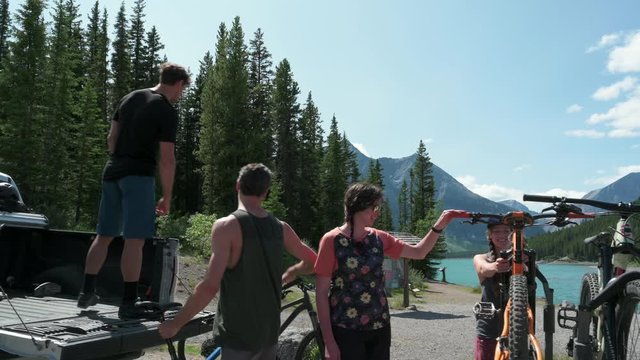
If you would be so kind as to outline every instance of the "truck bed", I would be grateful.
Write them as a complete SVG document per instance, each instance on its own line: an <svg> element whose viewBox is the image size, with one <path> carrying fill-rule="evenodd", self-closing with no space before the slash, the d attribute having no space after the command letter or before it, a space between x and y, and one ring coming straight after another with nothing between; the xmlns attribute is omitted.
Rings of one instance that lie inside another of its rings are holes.
<svg viewBox="0 0 640 360"><path fill-rule="evenodd" d="M99 304L87 310L82 310L76 307L76 298L50 297L40 298L24 295L0 300L0 350L0 359L7 359L16 356L33 357L49 359L93 359L113 357L139 353L143 349L165 344L164 340L159 335L157 329L160 321L154 320L120 320L117 315L118 307L113 305ZM179 340L209 332L212 328L214 314L210 312L201 312L184 327L174 340ZM14 310L21 314L27 314L20 321ZM168 312L168 318L172 317L174 313Z"/></svg>
<svg viewBox="0 0 640 360"><path fill-rule="evenodd" d="M76 307L77 297L84 279L84 265L87 251L95 234L86 232L70 231L42 228L23 221L19 224L0 223L0 284L7 293L7 299L0 294L0 359L10 359L18 356L62 360L134 358L146 348L164 344L157 330L158 320L142 320L122 321L117 316L123 285L120 267L120 256L124 243L122 238L117 238L111 243L108 256L97 278L97 293L102 297L99 305L84 311ZM143 260L138 292L143 300L164 304L172 302L176 270L178 266L178 239L149 238L145 240ZM214 313L202 311L177 336L176 341L211 331ZM47 297L36 297L34 291L36 285L51 282L60 285L60 293Z"/></svg>

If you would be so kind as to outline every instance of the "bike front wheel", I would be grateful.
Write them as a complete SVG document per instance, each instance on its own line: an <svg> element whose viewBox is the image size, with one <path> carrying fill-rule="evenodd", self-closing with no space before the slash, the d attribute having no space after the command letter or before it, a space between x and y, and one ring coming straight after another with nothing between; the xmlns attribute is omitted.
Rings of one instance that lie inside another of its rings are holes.
<svg viewBox="0 0 640 360"><path fill-rule="evenodd" d="M520 275L515 275L511 277L510 286L511 310L509 316L509 344L510 360L529 360L528 323L528 289L526 276Z"/></svg>
<svg viewBox="0 0 640 360"><path fill-rule="evenodd" d="M580 306L585 306L591 303L591 302L599 293L599 279L597 273L588 273L583 276L580 294ZM589 335L590 339L597 348L594 348L593 360L599 360L603 358L603 347L602 336L599 340L598 338L599 316L593 315L591 319L591 325L589 328ZM575 333L573 337L577 336Z"/></svg>
<svg viewBox="0 0 640 360"><path fill-rule="evenodd" d="M295 360L320 360L324 359L324 346L321 339L321 335L318 331L313 330L306 335L301 341L297 349L295 356Z"/></svg>
<svg viewBox="0 0 640 360"><path fill-rule="evenodd" d="M616 313L617 328L616 333L618 359L640 359L640 281L633 281L627 284L624 292L618 302Z"/></svg>

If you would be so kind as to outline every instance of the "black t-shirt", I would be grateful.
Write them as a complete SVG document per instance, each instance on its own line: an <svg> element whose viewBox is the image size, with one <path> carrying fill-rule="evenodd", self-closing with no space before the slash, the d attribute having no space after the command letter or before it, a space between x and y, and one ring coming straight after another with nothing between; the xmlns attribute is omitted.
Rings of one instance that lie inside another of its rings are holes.
<svg viewBox="0 0 640 360"><path fill-rule="evenodd" d="M159 147L159 142L170 142L175 143L178 118L177 111L163 95L150 89L143 89L134 91L123 97L112 119L119 123L119 132L114 152L104 168L103 180L116 180L129 175L150 176L155 176Z"/></svg>

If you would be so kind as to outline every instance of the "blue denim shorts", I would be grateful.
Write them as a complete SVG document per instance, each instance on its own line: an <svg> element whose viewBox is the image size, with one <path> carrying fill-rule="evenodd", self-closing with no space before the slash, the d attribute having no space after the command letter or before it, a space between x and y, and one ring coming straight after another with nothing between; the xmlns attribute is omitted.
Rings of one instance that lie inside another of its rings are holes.
<svg viewBox="0 0 640 360"><path fill-rule="evenodd" d="M114 181L103 181L97 228L97 234L107 236L122 236L126 239L139 239L152 238L155 233L155 177L143 176L128 176Z"/></svg>

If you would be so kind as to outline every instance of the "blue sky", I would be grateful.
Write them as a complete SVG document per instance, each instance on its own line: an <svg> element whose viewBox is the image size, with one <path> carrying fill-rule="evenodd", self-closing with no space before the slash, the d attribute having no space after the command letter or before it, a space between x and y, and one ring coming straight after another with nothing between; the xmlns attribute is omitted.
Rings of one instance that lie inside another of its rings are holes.
<svg viewBox="0 0 640 360"><path fill-rule="evenodd" d="M300 103L311 90L327 130L331 115L335 114L340 128L364 153L372 157L403 157L414 153L422 139L433 162L475 192L493 200L522 199L522 193L553 194L578 197L591 190L602 187L632 171L640 170L640 1L565 1L549 0L527 1L300 1L245 1L147 0L145 26L157 25L168 59L188 66L195 72L206 51L213 51L220 22L230 23L239 15L247 43L257 28L261 28L275 64L287 57L301 90ZM101 1L113 19L121 1ZM81 11L85 20L93 1L81 0ZM124 1L130 16L133 0ZM113 20L109 25L113 36Z"/></svg>

